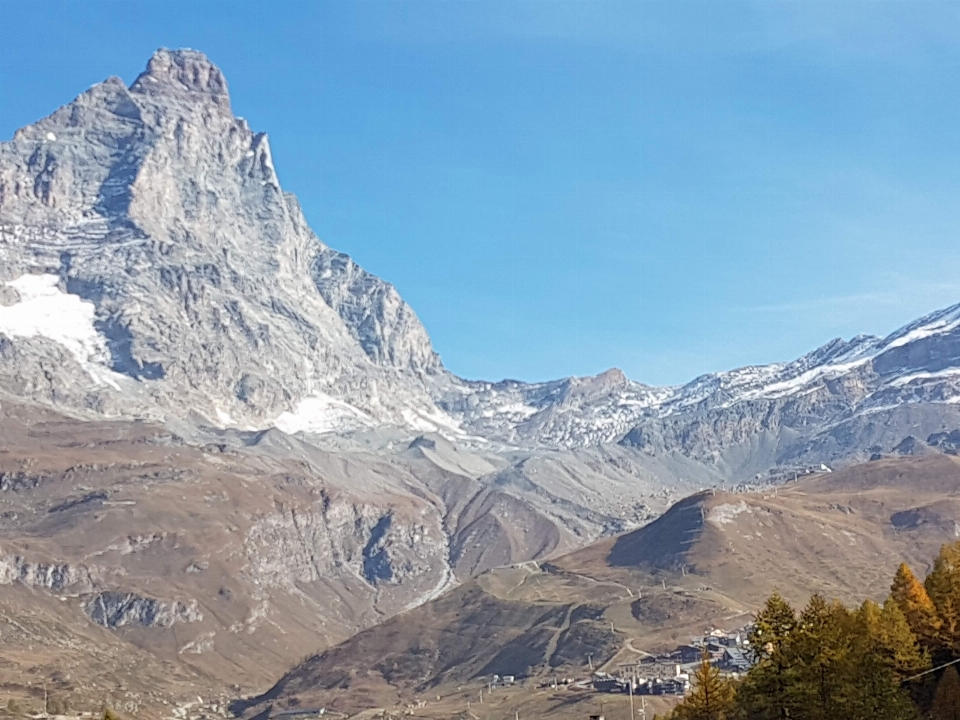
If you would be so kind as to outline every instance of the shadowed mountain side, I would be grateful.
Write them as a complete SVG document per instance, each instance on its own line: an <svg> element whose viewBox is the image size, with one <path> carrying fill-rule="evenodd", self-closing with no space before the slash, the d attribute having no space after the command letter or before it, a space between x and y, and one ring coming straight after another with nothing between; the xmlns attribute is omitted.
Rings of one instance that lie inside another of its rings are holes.
<svg viewBox="0 0 960 720"><path fill-rule="evenodd" d="M470 683L482 683L490 674L541 675L582 673L590 658L598 665L636 657L636 651L670 647L707 626L741 626L774 589L798 605L815 592L856 604L866 597L883 598L897 564L905 560L924 572L942 543L955 539L960 525L960 457L936 456L884 460L812 477L766 493L700 493L680 501L658 519L636 531L604 540L541 565L527 563L488 571L469 584L414 611L396 617L310 659L291 671L267 694L236 706L247 714L256 714L269 704L316 703L347 712L406 701L427 690L441 692Z"/></svg>
<svg viewBox="0 0 960 720"><path fill-rule="evenodd" d="M674 570L687 562L688 549L699 540L704 531L705 519L705 502L714 494L708 491L683 499L671 507L669 511L655 521L635 531L619 537L614 543L607 557L608 564L613 567L640 567L652 569Z"/></svg>
<svg viewBox="0 0 960 720"><path fill-rule="evenodd" d="M563 667L591 653L599 663L614 656L621 640L602 619L604 608L600 605L509 600L490 593L473 581L428 604L386 622L303 662L261 697L233 705L239 713L273 701L297 697L300 703L310 704L315 698L332 708L350 708L325 693L350 689L350 695L378 690L378 702L399 701L402 690L423 691L442 684L459 684L492 674L526 676L540 666Z"/></svg>

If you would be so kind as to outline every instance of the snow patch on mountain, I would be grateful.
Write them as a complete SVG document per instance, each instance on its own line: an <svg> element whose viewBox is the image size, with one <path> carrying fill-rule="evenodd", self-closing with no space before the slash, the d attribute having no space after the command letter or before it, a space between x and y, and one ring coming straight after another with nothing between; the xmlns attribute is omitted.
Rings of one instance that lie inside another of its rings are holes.
<svg viewBox="0 0 960 720"><path fill-rule="evenodd" d="M274 420L274 426L290 435L300 432L320 434L330 432L375 425L374 419L359 409L325 393L317 392L299 401L294 411L283 413Z"/></svg>
<svg viewBox="0 0 960 720"><path fill-rule="evenodd" d="M59 290L59 277L48 274L26 274L4 284L18 293L19 300L12 305L0 307L0 331L12 337L45 337L64 346L83 365L106 362L107 354L105 342L94 326L95 314L95 304Z"/></svg>
<svg viewBox="0 0 960 720"><path fill-rule="evenodd" d="M0 305L0 333L12 338L27 338L42 337L57 343L67 349L96 384L107 385L119 391L118 376L106 367L109 356L106 341L95 325L95 305L75 295L64 292L59 288L59 278L51 274L25 274L3 284L12 292L12 302Z"/></svg>
<svg viewBox="0 0 960 720"><path fill-rule="evenodd" d="M929 314L909 324L888 336L883 343L884 349L899 347L918 340L941 334L947 333L960 328L960 303L948 308Z"/></svg>
<svg viewBox="0 0 960 720"><path fill-rule="evenodd" d="M427 408L406 408L402 410L402 415L407 425L419 432L437 432L447 437L463 437L465 434L458 422L444 412Z"/></svg>
<svg viewBox="0 0 960 720"><path fill-rule="evenodd" d="M902 387L918 381L926 381L960 377L960 367L954 367L935 372L918 372L896 378L889 383L892 387Z"/></svg>

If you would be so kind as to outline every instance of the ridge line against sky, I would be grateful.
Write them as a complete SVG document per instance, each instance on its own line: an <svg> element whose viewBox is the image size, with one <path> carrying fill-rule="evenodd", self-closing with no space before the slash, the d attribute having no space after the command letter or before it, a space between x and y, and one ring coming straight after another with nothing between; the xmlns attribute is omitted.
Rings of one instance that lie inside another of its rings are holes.
<svg viewBox="0 0 960 720"><path fill-rule="evenodd" d="M466 377L541 380L620 367L633 379L654 384L678 384L710 371L796 358L838 335L885 334L921 315L960 301L960 122L960 4L947 2L500 2L230 3L3 2L0 29L0 139L44 116L111 74L132 82L156 47L192 47L206 52L227 76L235 112L269 135L281 184L299 197L311 226L324 241L395 285L417 312L449 369Z"/></svg>

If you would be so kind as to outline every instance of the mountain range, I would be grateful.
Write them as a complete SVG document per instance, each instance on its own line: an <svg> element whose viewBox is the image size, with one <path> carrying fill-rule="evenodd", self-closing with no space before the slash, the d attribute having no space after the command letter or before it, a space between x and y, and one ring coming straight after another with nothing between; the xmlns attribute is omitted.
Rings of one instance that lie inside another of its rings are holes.
<svg viewBox="0 0 960 720"><path fill-rule="evenodd" d="M158 50L132 85L111 77L0 145L0 634L6 645L0 680L29 694L41 682L87 688L154 715L172 699L201 694L223 710L231 697L263 690L300 658L466 587L497 568L562 556L650 522L681 498L706 488L761 490L814 471L841 468L877 458L956 453L960 445L960 304L930 314L886 336L834 340L795 361L712 373L677 387L648 387L613 369L599 375L537 383L461 379L444 366L416 314L393 287L321 241L308 226L295 196L282 190L266 136L232 113L225 76L204 54L192 50ZM84 669L88 648L96 648L101 670Z"/></svg>
<svg viewBox="0 0 960 720"><path fill-rule="evenodd" d="M363 270L347 256L324 245L308 227L295 197L281 189L266 136L232 114L226 81L218 68L199 52L160 50L130 87L115 77L100 83L45 119L20 130L0 150L0 246L3 274L4 392L83 417L186 419L215 426L320 434L390 426L524 448L576 448L624 440L637 446L716 460L746 435L796 432L787 460L832 442L822 431L852 431L861 418L919 403L945 405L958 403L960 305L929 315L881 339L869 336L833 341L796 361L705 375L681 387L656 388L630 381L615 369L598 376L541 383L464 381L445 369L417 315L391 285ZM696 442L702 423L742 426L716 443ZM39 367L55 368L48 378Z"/></svg>
<svg viewBox="0 0 960 720"><path fill-rule="evenodd" d="M800 607L814 591L856 606L867 597L882 600L889 591L890 577L903 560L918 568L929 568L941 544L955 539L960 523L960 458L940 456L887 459L805 478L772 492L738 493L707 491L686 498L647 526L543 563L528 563L491 570L439 599L354 636L346 642L303 660L265 694L233 705L251 717L268 709L324 706L350 715L374 707L400 707L426 697L428 708L416 711L424 717L448 717L467 703L484 681L494 675L530 678L523 691L508 693L491 717L505 717L525 705L527 716L583 717L596 702L596 695L549 687L554 676L586 675L592 669L616 673L619 663L635 662L651 652L669 651L688 641L693 633L715 628L733 632L743 627L773 590ZM607 695L604 702L622 717L628 700Z"/></svg>

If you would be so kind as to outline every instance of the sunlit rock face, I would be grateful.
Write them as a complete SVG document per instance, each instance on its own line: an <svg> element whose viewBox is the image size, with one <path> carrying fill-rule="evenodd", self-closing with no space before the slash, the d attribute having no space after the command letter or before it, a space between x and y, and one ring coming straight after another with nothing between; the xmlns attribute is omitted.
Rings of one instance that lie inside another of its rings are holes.
<svg viewBox="0 0 960 720"><path fill-rule="evenodd" d="M410 434L439 431L449 437L527 448L580 448L620 441L649 453L678 452L718 465L725 474L751 470L737 459L751 443L779 448L761 464L808 461L811 452L835 455L867 440L863 430L849 429L846 440L815 438L821 432L907 403L934 406L951 417L960 396L959 306L930 315L884 339L866 336L832 342L796 361L705 375L681 387L653 388L626 378L619 370L544 383L464 381L445 371L424 327L393 286L360 268L351 258L324 245L308 227L295 197L282 191L266 137L232 114L227 83L221 71L200 52L159 50L129 88L115 77L98 84L48 117L19 131L0 147L0 371L3 391L86 417L100 415L179 420L244 428L278 427L289 433L327 434L394 426ZM791 435L789 449L779 439L785 427Z"/></svg>
<svg viewBox="0 0 960 720"><path fill-rule="evenodd" d="M199 52L160 50L129 89L116 77L98 84L44 120L23 129L0 148L0 262L3 298L0 332L20 346L16 359L18 382L3 386L71 410L154 417L199 415L215 424L265 427L285 412L300 417L300 425L339 429L391 424L405 427L425 417L454 426L433 404L423 377L445 373L422 325L394 288L321 243L306 224L295 198L281 190L266 138L231 113L226 81L218 68ZM51 364L49 341L63 348L68 383L53 377L42 383L30 365ZM343 406L336 411L310 404L315 397L333 397Z"/></svg>

